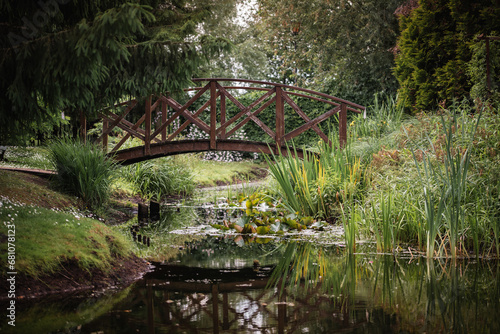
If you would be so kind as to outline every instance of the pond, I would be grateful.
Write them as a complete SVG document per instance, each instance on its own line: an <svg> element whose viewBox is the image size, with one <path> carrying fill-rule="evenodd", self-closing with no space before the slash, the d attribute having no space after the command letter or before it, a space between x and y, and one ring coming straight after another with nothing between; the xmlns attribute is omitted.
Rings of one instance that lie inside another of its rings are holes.
<svg viewBox="0 0 500 334"><path fill-rule="evenodd" d="M19 305L15 333L264 333L500 333L500 267L497 261L458 260L454 263L444 259L432 260L409 256L378 255L371 252L369 244L365 246L366 251L352 256L345 255L341 242L335 240L335 228L320 233L331 235L329 244L322 242L312 234L303 237L297 234L270 238L224 234L208 227L207 222L219 219L225 214L210 207L173 206L163 208L161 221L143 228L142 233L151 235L151 246L138 245L147 256L156 255L155 269L130 286L109 290L103 293L59 296L24 302Z"/></svg>

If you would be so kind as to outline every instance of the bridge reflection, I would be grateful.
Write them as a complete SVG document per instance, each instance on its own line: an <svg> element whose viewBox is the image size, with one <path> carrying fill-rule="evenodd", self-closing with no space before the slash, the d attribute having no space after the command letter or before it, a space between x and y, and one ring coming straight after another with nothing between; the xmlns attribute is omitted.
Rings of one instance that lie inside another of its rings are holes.
<svg viewBox="0 0 500 334"><path fill-rule="evenodd" d="M322 327L321 322L329 322L328 328L336 328L332 323L337 323L339 328L358 327L367 322L363 312L359 313L355 322L347 310L352 308L347 299L342 297L336 298L319 293L320 285L310 289L310 293L292 297L288 296L286 292L280 294L277 288L267 287L272 267L233 269L211 269L169 265L159 267L142 280L141 292L130 307L135 308L147 306L147 317L138 317L131 322L144 322L147 318L147 333L285 333L302 332L308 329L312 332Z"/></svg>

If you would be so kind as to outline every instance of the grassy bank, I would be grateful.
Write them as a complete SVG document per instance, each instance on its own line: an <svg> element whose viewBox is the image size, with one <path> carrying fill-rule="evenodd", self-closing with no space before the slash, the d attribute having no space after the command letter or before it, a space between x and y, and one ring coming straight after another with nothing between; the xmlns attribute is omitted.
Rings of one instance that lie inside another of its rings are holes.
<svg viewBox="0 0 500 334"><path fill-rule="evenodd" d="M78 210L78 199L58 192L52 189L48 180L36 176L14 172L0 171L0 251L2 255L0 262L1 268L9 268L12 260L15 260L14 269L19 276L18 295L27 294L31 291L41 293L66 288L59 282L52 284L48 278L57 277L61 281L67 280L74 288L102 283L101 281L115 275L117 271L134 262L130 274L137 274L139 260L132 253L133 244L118 230L105 224L90 213ZM6 274L5 269L2 275Z"/></svg>
<svg viewBox="0 0 500 334"><path fill-rule="evenodd" d="M356 252L356 241L375 241L378 253L408 251L428 257L500 257L499 195L500 185L500 142L498 110L475 110L468 102L456 103L449 109L404 119L394 101L389 100L384 104L373 106L367 110L368 118L354 118L349 125L347 146L342 150L333 150L326 145L319 147L320 159L312 156L303 160L291 158L277 157L271 171L279 186L268 191L271 196L281 198L294 212L340 223L344 225L346 246L350 252Z"/></svg>
<svg viewBox="0 0 500 334"><path fill-rule="evenodd" d="M114 262L117 257L127 257L132 255L129 243L122 234L118 233L98 220L85 217L79 211L69 212L64 212L52 209L29 206L2 198L2 204L0 218L2 222L2 240L7 241L8 230L15 230L15 241L9 244L14 244L16 257L15 266L17 272L36 278L64 270L64 266L70 264L76 264L84 271L91 271L96 269L106 272L110 271ZM2 242L0 248L3 254L7 253L7 242ZM5 256L0 261L3 268L7 267L6 260Z"/></svg>

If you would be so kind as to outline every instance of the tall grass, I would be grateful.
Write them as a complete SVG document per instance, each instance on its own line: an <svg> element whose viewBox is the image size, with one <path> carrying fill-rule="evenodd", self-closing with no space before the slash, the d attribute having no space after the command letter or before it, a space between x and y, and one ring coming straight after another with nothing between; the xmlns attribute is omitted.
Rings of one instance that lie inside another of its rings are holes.
<svg viewBox="0 0 500 334"><path fill-rule="evenodd" d="M64 191L80 197L84 204L93 209L102 207L109 200L111 181L116 166L115 162L107 157L100 147L90 143L84 144L74 140L59 140L49 146L50 158L52 164L57 173L53 180Z"/></svg>
<svg viewBox="0 0 500 334"><path fill-rule="evenodd" d="M359 158L349 153L349 148L338 149L339 146L323 144L319 154L306 153L303 159L298 158L295 148L293 153L289 150L287 155L272 155L273 161L269 157L265 157L269 165L270 174L274 177L279 187L278 192L286 206L293 212L297 212L301 215L318 217L325 219L333 216L340 211L338 205L342 199L349 196L355 198L362 188L363 172Z"/></svg>
<svg viewBox="0 0 500 334"><path fill-rule="evenodd" d="M412 153L423 190L425 205L425 215L427 223L427 248L426 253L427 257L433 257L436 238L439 236L441 249L446 250L445 242L448 241L452 258L456 258L459 236L465 230L464 223L467 219L464 208L465 204L464 199L468 184L468 173L470 165L470 149L481 118L480 114L472 128L468 126L465 120L467 116L463 111L460 119L454 111L449 122L441 115L441 126L444 131L441 148L437 146L429 139L430 144L433 149L432 153L436 156L442 156L442 163L432 159L431 155L421 148L421 152L425 152L421 166L413 150ZM458 146L455 132L460 130L461 134L460 138L464 146ZM473 233L478 233L476 228Z"/></svg>
<svg viewBox="0 0 500 334"><path fill-rule="evenodd" d="M138 163L130 166L122 167L121 175L133 184L136 190L144 197L149 199L153 198L159 200L165 196L176 195L190 195L194 192L195 186L192 173L189 169L182 165L163 160L161 161L150 161Z"/></svg>
<svg viewBox="0 0 500 334"><path fill-rule="evenodd" d="M423 213L425 217L426 221L425 233L426 237L426 253L427 257L433 257L435 248L436 238L438 236L442 223L443 215L445 208L445 203L444 199L445 195L445 189L440 187L440 193L437 195L435 194L434 185L435 180L433 166L429 156L425 156L421 167L415 155L415 152L411 151L413 156L423 191L424 199L424 209Z"/></svg>
<svg viewBox="0 0 500 334"><path fill-rule="evenodd" d="M341 218L344 231L344 239L346 247L347 254L354 254L356 251L356 237L359 223L361 219L357 206L352 204L348 206L344 204L349 202L345 201L340 206L342 213ZM344 210L350 210L347 212Z"/></svg>
<svg viewBox="0 0 500 334"><path fill-rule="evenodd" d="M350 125L353 138L377 138L385 135L399 128L404 117L404 109L403 104L397 104L397 97L389 96L385 96L385 98L380 98L379 95L375 95L373 104L367 107L367 111L366 112L368 117L364 118L364 115L360 114L352 118Z"/></svg>

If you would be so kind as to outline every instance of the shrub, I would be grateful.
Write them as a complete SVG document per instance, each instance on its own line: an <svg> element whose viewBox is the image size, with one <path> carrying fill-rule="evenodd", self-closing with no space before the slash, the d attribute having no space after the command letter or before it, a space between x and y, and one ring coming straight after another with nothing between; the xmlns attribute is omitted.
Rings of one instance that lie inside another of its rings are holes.
<svg viewBox="0 0 500 334"><path fill-rule="evenodd" d="M49 145L50 159L57 173L53 180L62 190L81 198L85 206L92 208L99 208L109 200L111 180L115 167L115 162L107 157L105 153L97 146L93 144L84 144L74 140L60 140Z"/></svg>

